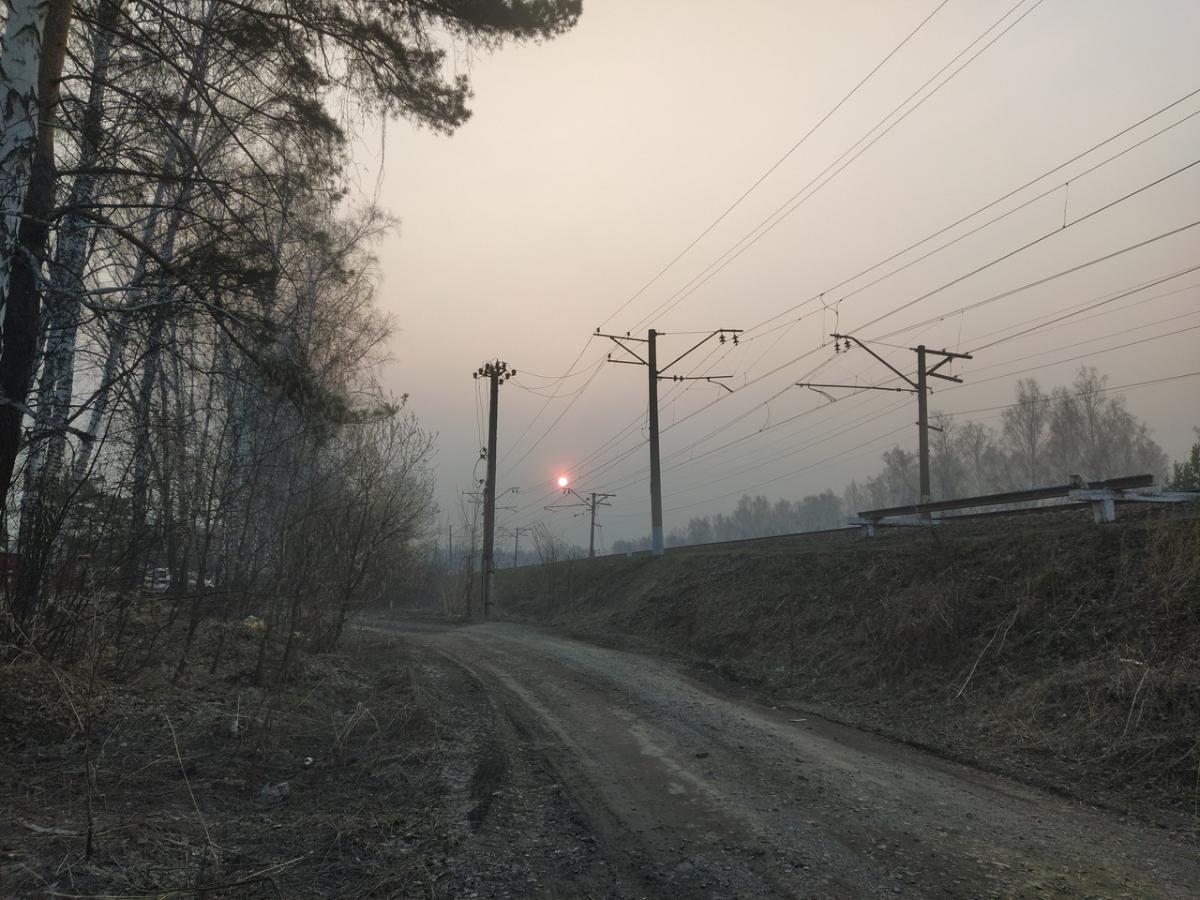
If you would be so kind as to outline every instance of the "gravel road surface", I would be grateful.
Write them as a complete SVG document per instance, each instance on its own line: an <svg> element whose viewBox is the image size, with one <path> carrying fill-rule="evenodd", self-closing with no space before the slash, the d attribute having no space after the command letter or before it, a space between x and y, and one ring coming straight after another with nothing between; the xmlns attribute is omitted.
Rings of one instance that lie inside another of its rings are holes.
<svg viewBox="0 0 1200 900"><path fill-rule="evenodd" d="M699 682L668 662L505 624L490 624L443 631L408 632L405 637L438 653L473 676L514 725L509 731L508 755L544 759L594 834L611 876L588 887L589 894L616 897L1150 897L1200 897L1200 851L1144 825L813 716L758 705ZM512 834L512 845L518 848L525 836Z"/></svg>

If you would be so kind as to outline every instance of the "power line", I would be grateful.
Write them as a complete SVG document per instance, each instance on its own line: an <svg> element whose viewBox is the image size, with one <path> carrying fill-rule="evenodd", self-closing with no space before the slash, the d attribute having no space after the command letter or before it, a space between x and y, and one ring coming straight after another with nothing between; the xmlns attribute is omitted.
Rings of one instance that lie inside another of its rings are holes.
<svg viewBox="0 0 1200 900"><path fill-rule="evenodd" d="M738 241L635 326L639 329L645 322L668 312L693 293L777 226L858 158L937 93L943 87L1045 1L1039 0L972 56L958 69L855 153L855 148L960 59L976 44L1027 1L1020 0L991 26L971 42L951 60L868 131L852 146ZM809 193L804 193L844 160L847 161Z"/></svg>
<svg viewBox="0 0 1200 900"><path fill-rule="evenodd" d="M1052 168L962 217L833 286L747 329L744 341L751 341L763 336L752 334L764 326L807 305L892 262L924 244L939 237L984 212L1008 200L1037 183L1083 159L1102 147L1123 137L1141 126L1200 94L1200 87L1188 93ZM1101 165L1109 163L1199 114L1197 110L1105 160ZM1095 171L1098 166L1093 167L1072 177L1069 181L1075 181ZM1062 188L1062 183L1054 189Z"/></svg>
<svg viewBox="0 0 1200 900"><path fill-rule="evenodd" d="M907 309L1000 263L1106 211L1191 169L1200 164L1199 158L1062 226L1054 229L970 271L875 318L859 327L864 329ZM1200 219L1160 234L1154 237L1023 286L988 298L966 307L962 311L978 308L1012 294L1063 276L1176 235L1200 225ZM905 329L882 336L891 338Z"/></svg>
<svg viewBox="0 0 1200 900"><path fill-rule="evenodd" d="M1061 164L1060 166L1046 174L1051 174L1055 171L1059 170L1074 161L1085 156L1089 153L1094 151L1097 148L1113 140L1122 135L1127 133L1138 126L1151 119L1155 116L1160 114L1173 106L1177 105L1190 97L1195 95L1196 91L1194 91L1174 103L1167 106L1152 115L1145 118L1138 123L1134 123L1136 124L1128 127L1128 128L1114 136L1101 142L1083 153L1078 155L1074 158L1066 163ZM1079 223L1078 222L1097 214L1102 211L1133 196L1142 191L1154 186L1154 184L1160 183L1167 178L1169 178L1176 174L1178 174L1191 166L1189 165L1180 170L1178 170L1166 176L1165 175L1163 179L1159 179L1159 181L1148 185L1146 185L1136 191L1117 200L1101 208L1090 213L1086 216L1080 218L1069 224L1071 225ZM1090 172L1093 171L1101 165L1111 161L1121 155L1128 152L1138 146L1140 146L1145 143L1152 138L1168 130L1176 125L1180 124L1180 122L1185 121L1195 115L1197 113L1193 113L1173 124L1162 129L1154 135L1149 138L1144 139L1137 144L1132 147L1126 149L1115 155L1105 162L1093 167L1086 171ZM752 380L746 382L746 386L749 386L779 371L783 368L785 368L791 365L795 362L798 361L806 356L811 355L815 350L813 351L809 351L804 354L789 361L781 366L777 367L769 372ZM718 400L713 401L697 410L694 411L686 416L681 420L679 420L672 425L667 427L674 427L674 425L682 424L683 422L702 411L709 408L717 402L724 398L718 398ZM1178 233L1178 231L1174 232L1169 232L1165 234L1152 239L1148 242L1144 242L1140 244L1130 247L1118 252L1119 253L1123 252L1127 252L1132 249L1136 249L1143 246L1147 243L1167 237L1174 233ZM1030 184L1036 183L1037 180L1040 180L1040 178L1027 183L1026 185L1021 188L1019 188L1014 191L1009 193L1006 197L1010 196L1026 187ZM1011 255L1019 252L1023 249L1025 249L1029 246L1033 246L1030 244L1018 249L1009 254L1006 254L1002 259L1011 257ZM904 307L898 308L897 310L893 310L889 315L900 310L909 306L914 302L919 302L919 300L924 298L917 298L917 301L912 301ZM958 313L948 313L931 321L940 321L949 316ZM992 302L999 297L994 297L982 302L978 304L973 304L973 307L984 304L988 302ZM553 428L562 417L561 413L559 417L553 425L552 423L551 429L547 429L546 435ZM1093 263L1096 262L1101 261L1104 259L1111 258L1111 254L1110 256L1102 257L1098 260L1092 261ZM633 451L628 451L625 453L623 453L618 456L618 460L624 456L628 455L628 453ZM886 264L886 260L885 263L879 264L871 268L873 269L864 270L864 272L868 272L879 266L879 265ZM1000 200L994 201L989 205L994 205L999 202L1006 198L1001 198ZM897 256L908 251L901 251L901 253L895 255L888 259L893 259ZM1066 273L1060 273L1060 277L1063 274L1067 274L1072 271L1077 271L1078 269L1067 270L1069 271ZM974 274L981 270L981 269L962 277L970 277L971 274ZM1051 235L1047 235L1037 239L1040 241ZM946 226L948 228L939 233L943 233L950 228L954 227L954 226ZM996 260L988 265L993 265L1000 260ZM1184 228L1178 230L1186 230L1186 228L1193 227L1189 225ZM905 331L909 330L913 327L918 327L916 326L910 326L908 329L904 329ZM1062 229L1057 229L1052 233L1056 233ZM545 437L545 433L542 438L539 439L539 443ZM1026 285L1023 289L1034 285ZM739 417L735 422L739 420L744 417ZM918 244L913 246L917 246L923 242L918 242ZM581 352L580 357L581 358L583 354ZM1078 178L1083 176L1075 176ZM1044 175L1039 177L1046 177ZM762 326L755 326L756 328ZM610 438L610 442L606 442L606 444L611 442ZM1200 224L1200 223L1192 223L1195 224ZM1200 163L1200 160L1196 161ZM1190 165L1196 165L1194 163ZM969 216L965 218L971 218ZM965 221L965 219L959 221ZM938 233L935 233L935 237ZM939 288L940 291L943 288ZM527 451L526 455L527 457L528 453ZM793 323L787 323L790 324L795 324ZM732 422L728 424L733 424ZM632 448L635 450L637 448ZM982 208L986 209L987 207ZM775 396L779 396L778 394ZM612 461L615 462L616 460Z"/></svg>
<svg viewBox="0 0 1200 900"><path fill-rule="evenodd" d="M739 495L766 485L774 483L801 472L807 471L832 461L843 460L847 454L886 439L906 429L910 426L904 425L843 451L838 452L819 461L770 479L750 485L716 496L669 508L667 511L677 511ZM1098 392L1132 389L1143 386L1150 386L1200 376L1200 370L1160 378L1103 388ZM977 411L1000 410L1018 405L1014 403L1001 406L985 408ZM950 415L960 415L966 413L953 413Z"/></svg>
<svg viewBox="0 0 1200 900"><path fill-rule="evenodd" d="M1097 389L1093 393L1105 393L1120 390L1125 390L1157 385L1199 376L1200 371L1186 373L1129 383L1121 385L1107 386ZM944 415L951 416L969 415L981 412L989 412L1017 407L1021 403L1012 403L974 409L945 412ZM1085 391L1067 395L1071 397L1085 396L1094 391ZM1045 402L1052 402L1055 398L1051 395L1047 395Z"/></svg>
<svg viewBox="0 0 1200 900"><path fill-rule="evenodd" d="M1146 122L1151 120L1156 117L1182 103L1194 96L1198 93L1200 93L1200 89L1196 89L1198 90L1190 92L1190 93L1167 105L1146 117L1131 125L1119 132L1104 140L1099 142L1088 149L1077 155L1071 159L1050 170L1049 171L1017 188L1005 195L995 200L976 211L952 224L942 229L919 242L910 246L904 250L898 252L882 262L876 264L870 268L865 270L857 275L853 276L849 279L842 282L842 284L834 288L834 290L843 285L853 280L858 277L861 277L862 274L866 274L881 266L886 264L888 262L893 260L914 248L919 245L928 241L940 235L953 228L977 214L1000 203L1024 189L1052 174L1057 171L1060 171L1075 162L1085 157L1106 144L1118 139L1126 134L1127 134ZM1183 122L1188 120L1198 113L1194 112L1189 114L1183 118L1161 129L1154 134L1119 152L1113 156L1102 162L1090 168L1083 173L1075 176L1072 180L1076 180L1081 177L1094 171L1102 165L1104 165L1125 154L1143 145L1150 140L1175 127ZM783 368L790 364L803 358L803 356L796 358L788 363L787 363L782 367L778 367L760 377L768 377ZM547 403L543 405L542 409L539 412L534 421L543 413L552 398L547 398ZM530 429L528 427L526 430L518 440L518 444L521 442ZM1013 22L1006 28L1004 33L1020 21L1018 18L1017 22ZM1007 13L1006 12L1006 16L1001 18L998 22L1003 20L1010 13L1018 7L1012 7L1014 8ZM543 438L539 439L539 443L549 432L554 427L552 424L551 429L547 429L546 433L543 436ZM989 46L1002 36L1003 34L999 35L990 43L987 45ZM561 420L563 414L559 414L561 415L556 419L554 424ZM1025 12L1022 16L1022 18L1030 12L1032 12L1032 8ZM585 384L580 390L581 393L589 385ZM1092 215L1093 215L1103 210L1103 207L1099 210L1093 211ZM761 356L751 365L756 365L758 361L760 361L762 357ZM1118 203L1125 199L1129 199L1126 197L1114 202L1114 203ZM972 45L968 45L968 49L975 43L977 43L979 39L972 43ZM582 350L577 360L583 356L583 352ZM996 221L1003 216L993 219L992 222ZM1142 188L1145 189L1154 185L1149 185ZM763 324L771 321L771 319L767 319ZM723 398L720 398L712 403L718 402ZM761 324L753 327L757 328L761 327ZM922 259L927 258L928 254L925 256L921 257ZM710 402L705 408L712 405ZM1019 248L1018 251L1013 252L1020 252L1020 250L1024 248ZM779 314L780 315L785 315L787 312ZM1017 210L1012 210L1009 214L1016 211ZM878 283L878 279L876 282L872 282L872 284ZM754 382L748 382L747 385L751 384ZM1081 218L1080 220L1076 220L1076 222L1083 220ZM896 271L901 271L901 269L897 269ZM792 307L793 310L798 307ZM528 450L525 455L528 456ZM892 125L899 124L897 122ZM690 418L690 414L689 416L684 418ZM910 113L914 110L909 110ZM942 71L946 70L944 67ZM1039 196L1046 196L1044 194ZM943 246L950 246L948 244ZM512 446L515 447L516 443ZM972 57L973 60L976 57ZM957 71L961 71L961 67L960 69ZM932 94L928 95L932 97ZM923 99L929 99L927 97ZM920 101L924 103L924 100ZM901 107L897 107L898 110ZM886 122L886 116L884 120ZM878 136L882 138L882 135ZM1165 177L1171 177L1170 175ZM810 300L805 302L811 302ZM779 318L777 316L773 318ZM804 355L810 355L809 353ZM532 427L532 421L530 427ZM674 424L680 424L679 422ZM1179 174L1177 173L1171 173L1174 174ZM609 318L612 319L611 315ZM508 456L507 452L505 455ZM986 47L982 49L987 49ZM894 109L893 113L896 111ZM1072 224L1077 224L1073 222ZM760 379L755 379L756 381ZM699 412L700 410L695 411ZM951 63L953 63L953 59ZM983 33L986 34L987 32ZM929 82L925 83L928 84ZM908 113L904 114L907 115ZM589 381L590 384L590 378Z"/></svg>
<svg viewBox="0 0 1200 900"><path fill-rule="evenodd" d="M640 413L627 425L595 449L569 467L576 478L587 478L610 467L629 455L637 451L646 443L646 439L618 454L615 458L590 469L583 469L591 460L604 452L610 445L617 444L642 425L646 417L645 413ZM666 406L668 409L696 383L691 381L682 384L678 382L671 384L663 398L669 399L674 392L679 391L679 395L669 401ZM553 494L554 490L548 490L539 497L517 511L517 516L540 503ZM710 357L721 350L721 344L700 359L699 363L688 372L692 376ZM722 360L730 352L733 344L726 344L724 353L720 354ZM699 332L672 332L672 334L691 334Z"/></svg>
<svg viewBox="0 0 1200 900"><path fill-rule="evenodd" d="M537 373L522 369L520 373L521 377L531 377L541 379L552 382L560 382L579 375L588 373L592 369L589 365L563 374L557 375L546 375Z"/></svg>
<svg viewBox="0 0 1200 900"><path fill-rule="evenodd" d="M1088 301L1084 304L1080 304L1075 310L1069 313L1052 317L1050 322L1044 322L1035 330L1040 330L1046 326L1060 323L1071 317L1149 288L1189 273L1200 267L1200 266L1180 270L1165 277L1142 283L1134 288L1107 295L1098 301ZM738 444L776 428L789 424L810 413L826 407L830 404L825 404L795 415L784 420L733 440L668 468L668 470L677 468L681 465L685 465L723 449ZM668 459L676 457L702 444L716 435L743 420L787 391L792 386L790 385L766 400L729 422L725 423L673 454ZM645 480L644 477L636 479L627 475L627 479L617 482L616 487L627 487ZM1004 340L1013 339L1031 333L1036 329L1026 329ZM1113 335L1106 335L1067 346L1077 346L1097 340L1104 339ZM1154 323L1148 323L1145 327L1155 324L1161 324L1166 321L1172 321L1180 317L1173 317ZM877 386L865 384L861 390L850 396L855 396L863 390L872 389ZM997 365L1002 365L1030 357L1020 357L1015 360L1010 360ZM989 347L1004 341L997 341L983 346ZM982 371L996 366L986 366ZM1177 292L1169 292L1163 296L1169 295Z"/></svg>
<svg viewBox="0 0 1200 900"><path fill-rule="evenodd" d="M977 379L973 384L982 384L1051 367L1068 363L1114 351L1144 344L1200 329L1200 324L1128 342L1087 353L1074 356L1044 364L1010 372L982 379ZM951 388L947 392L955 389Z"/></svg>
<svg viewBox="0 0 1200 900"><path fill-rule="evenodd" d="M777 427L781 427L810 414L828 408L832 403L827 403L805 410L766 429L751 433L743 436L718 447L710 450L684 461L677 465L685 465L709 455L718 451L758 436L766 431ZM1008 360L991 366L987 366L975 371L985 371L989 368L995 368L999 366L1006 365L1026 359L1037 357L1049 352L1058 352L1062 350L1114 336L1117 334L1122 334L1127 333L1127 329L1122 331L1116 332L1076 343L1065 347L1059 347L1054 350ZM1162 324L1192 315L1200 314L1200 310L1171 317L1138 327L1149 327L1155 324ZM855 396L874 386L865 386L862 390L850 395L851 397ZM1158 339L1172 335L1177 332L1172 332L1165 335L1159 335L1151 339ZM976 383L991 381L997 379L989 378ZM834 402L844 402L845 398L841 398ZM1002 377L1008 377L1013 373L1008 373ZM1107 350L1101 350L1096 353L1105 352ZM1060 364L1057 362L1048 365L1055 365ZM768 462L775 461L775 458L767 461ZM894 408L901 408L902 404ZM1108 349L1120 349L1118 348L1105 348Z"/></svg>
<svg viewBox="0 0 1200 900"><path fill-rule="evenodd" d="M648 281L632 295L613 313L599 325L603 328L654 284L734 210L796 151L830 118L847 102L950 1L943 1L930 13L847 93L774 163L761 175L732 203L698 235Z"/></svg>
<svg viewBox="0 0 1200 900"><path fill-rule="evenodd" d="M501 457L500 462L503 462L511 453L515 451L547 409L554 398L552 397L547 397L542 405L521 434L508 448ZM575 359L568 367L568 373L573 372L590 345L590 339L584 343ZM575 395L568 406L569 409L582 393ZM585 390L587 386L595 376L595 371L584 386ZM528 456L528 452L524 455Z"/></svg>
<svg viewBox="0 0 1200 900"><path fill-rule="evenodd" d="M904 46L947 4L948 0L943 1L879 63L840 101L777 161L699 235L672 260L600 324L605 325L618 315L651 286L715 227L789 157L881 68ZM535 423L545 412L552 398L547 398L530 423L518 438L503 455L502 462L525 439ZM586 351L586 344L567 371L573 370ZM1027 0L1020 0L1015 9ZM1044 0L1037 0L1036 6ZM556 422L562 418L561 413Z"/></svg>
<svg viewBox="0 0 1200 900"><path fill-rule="evenodd" d="M983 333L968 342L978 349L987 349L1000 343L1032 333L1043 334L1063 327L1066 320L1080 314L1134 295L1149 288L1189 273L1193 268L1178 271L1166 277L1145 282L1133 288L1113 292L1098 300L1092 299L1076 305L1065 314L1052 313L1036 316L1018 323ZM1148 303L1156 300L1174 296L1200 287L1200 281L1186 286L1146 297L1084 318L1078 321L1088 321ZM1034 320L1044 320L1034 327L1025 329L990 344L976 345L974 341L1000 334Z"/></svg>
<svg viewBox="0 0 1200 900"><path fill-rule="evenodd" d="M873 340L885 339L935 324L955 315L970 311L1015 294L1047 283L1051 281L1144 247L1188 230L1200 224L1200 219L1184 226L1159 234L1154 237L1125 247L1021 286L970 304L932 318L889 333ZM1045 238L1040 239L1010 252L911 301L876 318L864 328L883 320L901 309L906 308L978 273L1036 243ZM748 387L812 355L821 349L822 344L817 347L806 351L756 378L749 380L743 388ZM1196 164L1195 162L1161 179L1101 208L1097 212L1110 207ZM701 412L723 399L722 397L695 411L676 424L680 424L688 418ZM785 388L763 403L768 403L782 395L788 388ZM732 424L746 417L749 412L735 419ZM1185 274L1193 270L1187 269L1175 274ZM801 377L810 377L815 369ZM1059 229L1052 233L1058 233L1063 229ZM1096 213L1090 213L1086 218ZM718 433L723 427L717 429ZM755 408L761 408L762 404Z"/></svg>
<svg viewBox="0 0 1200 900"><path fill-rule="evenodd" d="M580 398L586 390L593 382L603 367L597 366L582 387L572 395L569 403L559 413L538 439L534 441L518 459L510 465L507 471L514 469L522 463L544 439ZM523 435L528 433L529 427Z"/></svg>
<svg viewBox="0 0 1200 900"><path fill-rule="evenodd" d="M975 378L973 384L977 385L991 382L1047 368L1068 363L1114 351L1170 337L1195 330L1200 329L1200 324L1183 329L1179 329L1145 338L1123 343L1112 347L1102 348L1101 349L1042 364L1013 371L1006 372L999 375L986 378ZM734 477L747 471L751 471L769 464L790 457L803 450L812 448L813 443L807 443L795 449L777 455L744 468L737 469L725 477ZM907 403L903 402L876 414L869 414L853 421L858 424L852 424L842 431L838 431L832 436L836 436L847 431L861 426L864 419L870 419L872 420L891 413L904 407ZM801 416L827 407L833 404L826 404L814 408L796 416L795 419ZM1017 357L1019 358L1007 360L1006 363L1009 364L1033 357ZM949 388L941 393L943 394L954 391L960 388ZM1046 353L1058 352L1065 348L1057 348ZM686 491L676 491L672 496L678 496ZM752 437L762 432L757 432L753 434L745 437L747 438ZM1044 354L1035 354L1031 356L1046 355ZM1107 335L1104 337L1110 337L1114 335ZM1184 315L1191 315L1191 312Z"/></svg>
<svg viewBox="0 0 1200 900"><path fill-rule="evenodd" d="M558 393L556 388L550 388L551 393L547 393L545 390L529 386L521 383L518 376L514 375L513 380L520 389L532 395L545 398L554 399L563 399L575 396L587 388L587 381L578 388L572 391L562 393ZM592 368L595 369L601 367L604 363L602 361ZM587 373L589 370L585 368L580 373ZM566 378L557 379L559 384ZM527 374L522 371L521 375Z"/></svg>
<svg viewBox="0 0 1200 900"><path fill-rule="evenodd" d="M976 351L987 349L1037 331L1050 330L1048 326L1053 326L1072 318L1080 313L1087 312L1115 301L1190 273L1200 270L1200 264L1194 266L1128 291L1120 293L1115 296L1094 303L1079 310L1056 317L1045 323L1025 329L976 347ZM1171 293L1178 293L1188 289L1185 288ZM1168 296L1168 294L1158 296Z"/></svg>

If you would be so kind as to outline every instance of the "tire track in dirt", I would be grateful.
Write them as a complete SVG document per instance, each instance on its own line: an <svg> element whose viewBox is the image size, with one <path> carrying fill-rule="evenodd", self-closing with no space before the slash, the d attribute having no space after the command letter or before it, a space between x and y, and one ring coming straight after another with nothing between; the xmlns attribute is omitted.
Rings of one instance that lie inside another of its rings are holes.
<svg viewBox="0 0 1200 900"><path fill-rule="evenodd" d="M1195 850L1120 818L853 729L724 697L664 663L638 654L602 648L515 626L494 624L407 636L453 660L475 676L529 744L512 747L509 754L532 750L546 757L600 838L602 854L612 862L609 896L735 897L1195 897L1200 871Z"/></svg>

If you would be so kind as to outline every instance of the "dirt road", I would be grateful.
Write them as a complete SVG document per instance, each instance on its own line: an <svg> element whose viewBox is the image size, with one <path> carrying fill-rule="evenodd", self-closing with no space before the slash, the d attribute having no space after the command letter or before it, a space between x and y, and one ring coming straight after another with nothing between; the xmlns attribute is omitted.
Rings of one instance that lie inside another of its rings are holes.
<svg viewBox="0 0 1200 900"><path fill-rule="evenodd" d="M1195 897L1200 894L1200 853L1153 829L833 723L724 696L660 660L553 636L518 626L496 624L407 635L472 673L511 722L509 755L545 758L594 833L613 873L604 893L621 897Z"/></svg>

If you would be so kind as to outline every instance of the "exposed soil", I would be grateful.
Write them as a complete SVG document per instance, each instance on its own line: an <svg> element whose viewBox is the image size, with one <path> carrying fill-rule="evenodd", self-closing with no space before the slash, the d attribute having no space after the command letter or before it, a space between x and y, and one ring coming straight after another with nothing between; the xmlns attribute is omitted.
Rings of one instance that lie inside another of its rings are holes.
<svg viewBox="0 0 1200 900"><path fill-rule="evenodd" d="M597 896L628 897L1193 897L1200 880L1200 861L1194 847L1162 831L813 716L802 716L726 695L664 662L512 625L486 625L409 637L467 668L513 723L511 759L531 750L546 757L572 800L596 832L608 887ZM524 837L514 834L508 848L520 847Z"/></svg>

